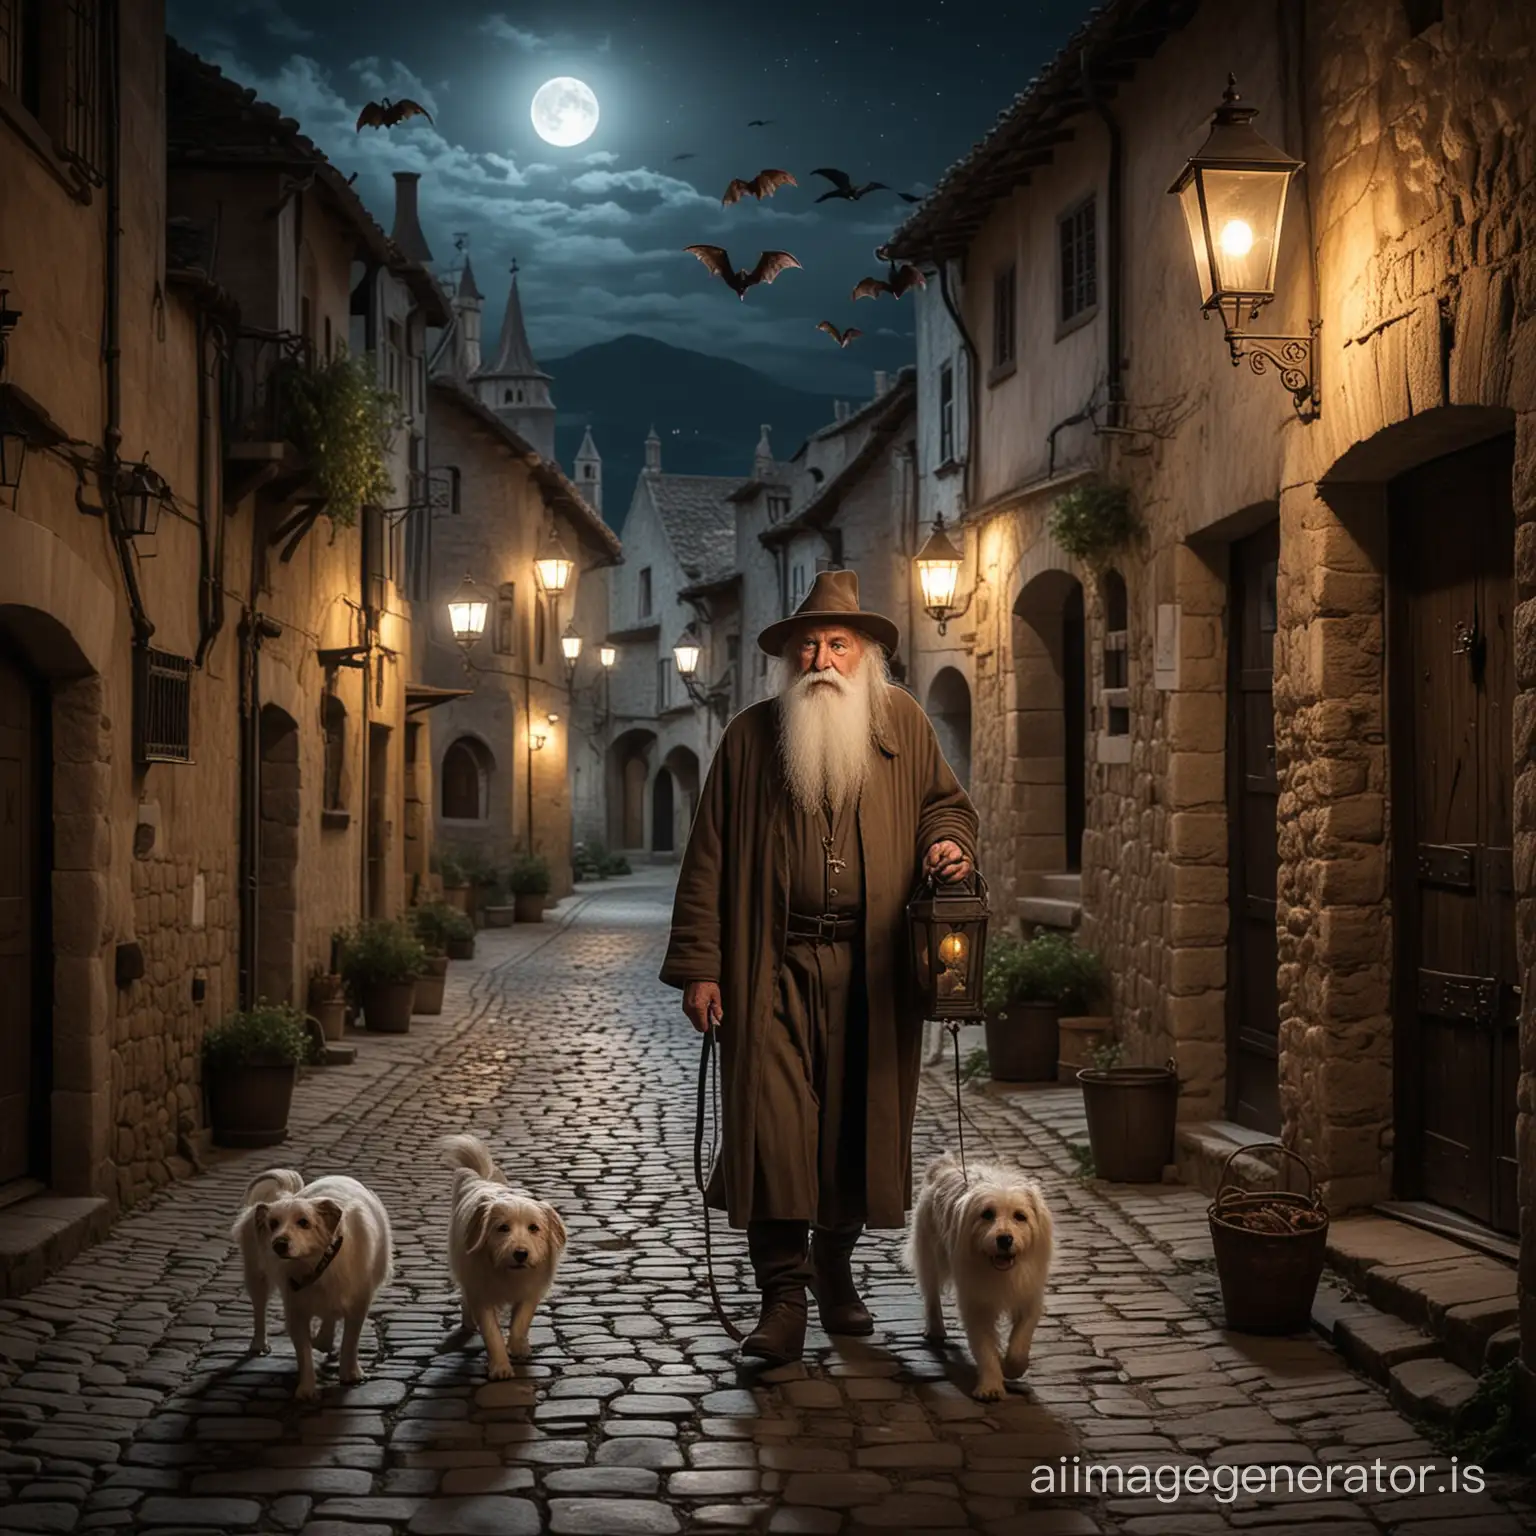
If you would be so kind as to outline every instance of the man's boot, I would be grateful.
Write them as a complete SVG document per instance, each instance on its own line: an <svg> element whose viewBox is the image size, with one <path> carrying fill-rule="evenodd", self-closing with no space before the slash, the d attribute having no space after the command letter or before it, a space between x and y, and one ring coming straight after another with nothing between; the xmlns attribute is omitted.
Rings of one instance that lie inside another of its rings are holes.
<svg viewBox="0 0 1536 1536"><path fill-rule="evenodd" d="M741 1353L781 1366L802 1359L808 1311L806 1289L810 1271L806 1251L808 1223L801 1221L752 1221L747 1228L750 1259L763 1302L758 1326L741 1344Z"/></svg>
<svg viewBox="0 0 1536 1536"><path fill-rule="evenodd" d="M855 1226L837 1229L816 1228L811 1244L812 1288L817 1299L820 1324L829 1335L866 1336L874 1332L874 1320L860 1297L851 1273L851 1255L862 1228Z"/></svg>

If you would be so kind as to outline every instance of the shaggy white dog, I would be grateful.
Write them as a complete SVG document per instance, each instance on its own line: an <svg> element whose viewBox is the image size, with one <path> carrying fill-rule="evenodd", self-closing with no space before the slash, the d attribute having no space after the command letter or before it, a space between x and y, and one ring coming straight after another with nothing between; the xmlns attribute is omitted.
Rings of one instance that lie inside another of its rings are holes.
<svg viewBox="0 0 1536 1536"><path fill-rule="evenodd" d="M979 1374L973 1396L982 1401L996 1401L1005 1394L1005 1381L1020 1378L1028 1367L1033 1336L1042 1312L1053 1247L1053 1219L1038 1184L1016 1167L994 1162L972 1162L968 1182L953 1154L945 1154L928 1165L906 1246L906 1260L924 1295L926 1310L925 1338L940 1344L946 1336L942 1305L944 1287L953 1282L959 1312ZM1000 1351L996 1325L1005 1316L1011 1325L1005 1351Z"/></svg>
<svg viewBox="0 0 1536 1536"><path fill-rule="evenodd" d="M449 1239L449 1263L462 1298L464 1328L478 1327L487 1349L489 1380L507 1380L512 1374L511 1357L523 1359L530 1355L529 1332L537 1306L550 1289L567 1240L566 1228L553 1206L512 1189L484 1143L470 1135L452 1135L442 1140L442 1149L455 1169ZM500 1329L500 1309L511 1306L510 1324L505 1340Z"/></svg>
<svg viewBox="0 0 1536 1536"><path fill-rule="evenodd" d="M336 1325L341 1322L340 1380L348 1385L365 1380L358 1358L360 1335L376 1296L392 1274L392 1234L388 1216L380 1200L360 1182L347 1176L325 1176L306 1185L301 1174L288 1168L265 1171L249 1184L231 1235L239 1245L254 1314L251 1354L267 1354L266 1311L271 1289L279 1291L298 1363L296 1399L318 1399L313 1346L328 1354L335 1348Z"/></svg>

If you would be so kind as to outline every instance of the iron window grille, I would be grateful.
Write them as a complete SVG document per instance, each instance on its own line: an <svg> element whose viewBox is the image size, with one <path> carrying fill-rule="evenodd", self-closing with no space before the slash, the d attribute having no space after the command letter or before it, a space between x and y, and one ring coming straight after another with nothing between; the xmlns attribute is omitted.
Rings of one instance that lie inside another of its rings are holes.
<svg viewBox="0 0 1536 1536"><path fill-rule="evenodd" d="M191 659L143 646L135 654L134 727L135 753L138 763L191 763L190 718L190 688L193 665Z"/></svg>
<svg viewBox="0 0 1536 1536"><path fill-rule="evenodd" d="M1097 304L1096 197L1090 196L1061 217L1058 228L1060 253L1060 320L1064 325L1093 310Z"/></svg>

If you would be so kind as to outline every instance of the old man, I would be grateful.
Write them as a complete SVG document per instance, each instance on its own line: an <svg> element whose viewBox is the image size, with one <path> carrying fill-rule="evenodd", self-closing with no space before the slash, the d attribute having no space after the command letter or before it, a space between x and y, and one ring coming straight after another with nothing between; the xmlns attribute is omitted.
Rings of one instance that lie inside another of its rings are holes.
<svg viewBox="0 0 1536 1536"><path fill-rule="evenodd" d="M977 814L948 765L922 707L888 679L887 660L900 638L891 620L860 608L856 574L847 570L821 573L795 615L766 627L757 644L782 664L777 696L742 710L725 730L708 774L681 867L662 981L684 990L683 1010L698 1031L717 1024L723 1083L722 1148L707 1198L745 1230L762 1306L742 1352L778 1364L803 1354L809 1287L828 1333L868 1334L875 1325L852 1280L851 1255L862 1228L901 1229L911 1198L911 1139L920 1064L922 1021L913 985L904 910L920 873L951 882L970 874L977 838Z"/></svg>

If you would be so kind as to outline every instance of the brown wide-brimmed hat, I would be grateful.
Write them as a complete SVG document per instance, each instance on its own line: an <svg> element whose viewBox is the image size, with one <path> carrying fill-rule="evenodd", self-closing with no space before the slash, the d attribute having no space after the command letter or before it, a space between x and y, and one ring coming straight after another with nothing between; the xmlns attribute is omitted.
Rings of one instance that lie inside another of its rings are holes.
<svg viewBox="0 0 1536 1536"><path fill-rule="evenodd" d="M839 625L859 630L883 646L888 654L894 654L899 644L899 630L895 623L883 615L861 610L857 574L850 570L828 570L818 574L805 598L794 614L767 626L758 637L759 648L769 655L780 656L795 630L802 626L826 626Z"/></svg>

